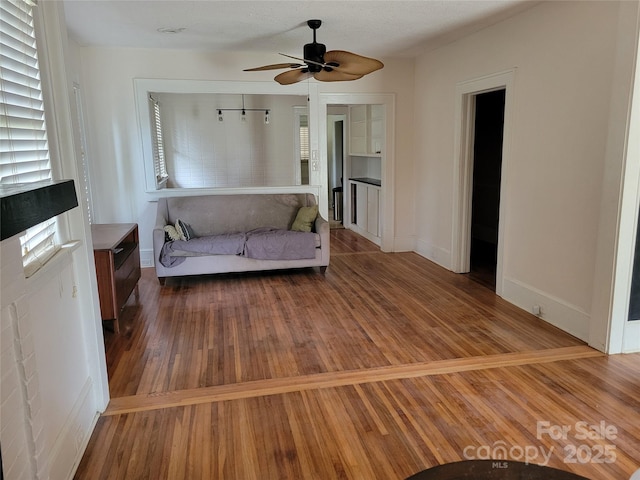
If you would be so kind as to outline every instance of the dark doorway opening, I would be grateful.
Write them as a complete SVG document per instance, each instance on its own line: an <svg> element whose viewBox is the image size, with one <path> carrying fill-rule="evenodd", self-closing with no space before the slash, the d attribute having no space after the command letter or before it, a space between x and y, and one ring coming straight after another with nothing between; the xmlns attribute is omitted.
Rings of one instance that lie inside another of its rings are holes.
<svg viewBox="0 0 640 480"><path fill-rule="evenodd" d="M636 235L635 248L635 253L633 265L631 286L629 312L628 319L630 321L636 321L640 320L640 222L638 222Z"/></svg>
<svg viewBox="0 0 640 480"><path fill-rule="evenodd" d="M473 148L473 173L470 260L470 277L495 291L498 248L498 233L504 123L505 89L475 95L474 143Z"/></svg>

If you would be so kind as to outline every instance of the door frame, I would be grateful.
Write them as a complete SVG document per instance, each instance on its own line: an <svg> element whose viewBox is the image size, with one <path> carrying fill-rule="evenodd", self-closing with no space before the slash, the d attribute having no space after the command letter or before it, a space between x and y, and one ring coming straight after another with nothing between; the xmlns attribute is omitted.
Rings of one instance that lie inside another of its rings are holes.
<svg viewBox="0 0 640 480"><path fill-rule="evenodd" d="M471 220L472 196L474 127L475 113L475 95L505 89L504 121L498 233L498 242L496 272L496 294L502 297L505 246L504 237L507 207L505 202L508 173L511 131L510 131L513 106L513 92L516 70L513 69L461 82L456 85L454 164L452 242L451 248L452 256L452 270L457 273L468 273L470 268Z"/></svg>
<svg viewBox="0 0 640 480"><path fill-rule="evenodd" d="M347 113L327 113L327 125L331 124L334 130L333 135L335 140L335 124L339 122L343 122L342 129L342 157L340 158L341 168L342 169L336 170L337 176L336 181L339 182L341 177L342 179L343 195L346 190L346 188L344 180L347 154L347 137L348 133L347 128L347 123L348 117ZM332 188L342 186L337 182L333 187L329 177L331 176L332 169L334 166L331 161L331 156L335 160L339 159L328 151L328 143L327 146L327 168L328 204L330 208L333 203L333 196ZM327 141L329 138L329 129L327 129ZM335 152L336 144L334 140L333 147Z"/></svg>
<svg viewBox="0 0 640 480"><path fill-rule="evenodd" d="M319 93L319 112L317 118L324 119L319 126L319 145L320 155L326 166L327 162L327 109L329 105L361 105L376 104L385 106L385 139L383 152L381 160L381 192L382 197L381 204L381 250L387 252L394 251L395 224L394 203L395 196L394 191L395 113L395 94L353 93ZM348 213L346 207L343 214L343 220ZM343 184L348 185L348 179L344 177ZM328 197L320 200L328 204Z"/></svg>

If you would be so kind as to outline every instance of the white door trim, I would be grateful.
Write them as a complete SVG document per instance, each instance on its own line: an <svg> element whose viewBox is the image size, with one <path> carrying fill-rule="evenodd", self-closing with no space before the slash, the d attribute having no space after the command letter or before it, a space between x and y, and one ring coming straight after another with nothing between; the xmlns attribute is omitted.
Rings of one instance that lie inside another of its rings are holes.
<svg viewBox="0 0 640 480"><path fill-rule="evenodd" d="M461 82L456 85L456 91L454 151L454 164L452 242L451 248L452 256L452 270L457 273L467 273L470 269L470 242L473 163L473 148L475 105L475 95L505 88L505 112L503 142L498 235L498 248L496 274L496 294L501 296L503 289L503 278L504 238L506 209L505 194L508 177L508 173L512 117L513 113L513 90L516 70L513 69Z"/></svg>
<svg viewBox="0 0 640 480"><path fill-rule="evenodd" d="M640 133L640 97L634 94L640 93L640 48L636 55L636 72L634 78L633 96L629 108L629 117L625 141L624 160L622 175L620 210L617 232L612 301L609 319L610 323L609 341L607 347L607 353L627 353L640 352L640 319L629 320L629 313L633 270L636 247L638 224L640 220L640 165L637 161L640 155L640 142L638 142L638 133Z"/></svg>

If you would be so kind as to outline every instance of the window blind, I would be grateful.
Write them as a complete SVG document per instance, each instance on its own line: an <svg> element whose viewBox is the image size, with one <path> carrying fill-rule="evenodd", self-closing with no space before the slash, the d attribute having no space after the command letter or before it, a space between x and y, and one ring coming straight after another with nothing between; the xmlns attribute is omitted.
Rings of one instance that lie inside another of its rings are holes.
<svg viewBox="0 0 640 480"><path fill-rule="evenodd" d="M2 116L0 144L0 183L26 183L51 178L50 164L42 95L31 6L22 0L10 0L1 2L0 37L1 52L0 57L2 101Z"/></svg>
<svg viewBox="0 0 640 480"><path fill-rule="evenodd" d="M309 160L309 132L307 116L303 115L300 119L300 129L299 133L300 137L300 152L301 160Z"/></svg>
<svg viewBox="0 0 640 480"><path fill-rule="evenodd" d="M156 178L156 185L158 186L165 182L168 178L164 149L164 143L162 131L162 125L159 102L155 100L150 96L149 99L152 104L153 120L152 122L153 138L154 170Z"/></svg>
<svg viewBox="0 0 640 480"><path fill-rule="evenodd" d="M22 0L3 0L0 4L0 163L0 184L28 183L52 178L45 119L44 106L37 53L33 13L34 2ZM57 247L55 243L56 223L54 218L28 229L21 239L25 272L28 276L56 252Z"/></svg>

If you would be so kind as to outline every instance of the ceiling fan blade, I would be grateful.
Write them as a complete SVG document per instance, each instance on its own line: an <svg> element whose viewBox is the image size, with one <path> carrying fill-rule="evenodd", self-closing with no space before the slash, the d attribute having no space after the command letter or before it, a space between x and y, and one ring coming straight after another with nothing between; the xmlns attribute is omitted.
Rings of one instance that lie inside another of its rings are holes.
<svg viewBox="0 0 640 480"><path fill-rule="evenodd" d="M273 78L282 85L292 84L312 77L319 81L327 82L356 80L366 75L384 67L383 63L376 59L341 50L326 51L325 45L316 42L316 31L322 23L320 20L310 20L306 23L313 31L313 42L304 45L303 56L309 58L302 58L282 53L280 55L302 63L284 63L264 66L245 70L252 71L268 70L282 68L291 68L294 69L280 74Z"/></svg>
<svg viewBox="0 0 640 480"><path fill-rule="evenodd" d="M281 63L268 65L258 67L246 69L242 71L261 71L278 69L291 68L296 68L303 67L303 64L287 63Z"/></svg>
<svg viewBox="0 0 640 480"><path fill-rule="evenodd" d="M282 85L287 85L299 82L311 77L313 75L306 69L297 69L284 72L274 77L275 80Z"/></svg>
<svg viewBox="0 0 640 480"><path fill-rule="evenodd" d="M384 64L378 60L346 51L338 50L325 52L324 59L326 65L342 72L354 75L365 75L377 70L383 68ZM336 67L331 66L335 63L339 65Z"/></svg>
<svg viewBox="0 0 640 480"><path fill-rule="evenodd" d="M365 75L384 67L383 63L376 59L359 55L351 52L339 50L325 52L324 59L324 63L314 61L280 53L282 55L296 60L303 61L308 64L312 64L327 68L347 74L352 75Z"/></svg>
<svg viewBox="0 0 640 480"><path fill-rule="evenodd" d="M320 62L312 61L314 60L309 60L302 58L282 53L279 53L280 55L293 59L320 66L325 66L325 64Z"/></svg>
<svg viewBox="0 0 640 480"><path fill-rule="evenodd" d="M363 77L365 75L354 75L337 70L325 71L327 70L320 70L322 71L313 74L313 76L316 80L325 82L342 81L347 81L356 80Z"/></svg>

